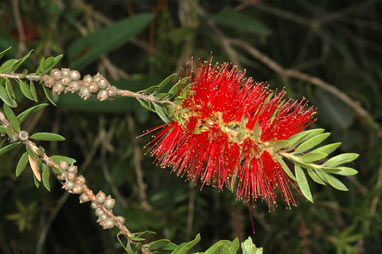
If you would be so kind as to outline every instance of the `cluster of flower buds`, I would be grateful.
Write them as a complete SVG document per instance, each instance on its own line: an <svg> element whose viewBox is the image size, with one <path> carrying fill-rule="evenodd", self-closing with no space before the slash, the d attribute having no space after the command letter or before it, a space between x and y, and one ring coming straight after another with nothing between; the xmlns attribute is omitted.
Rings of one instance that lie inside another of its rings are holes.
<svg viewBox="0 0 382 254"><path fill-rule="evenodd" d="M115 86L111 86L109 82L99 73L93 76L89 75L84 76L82 80L80 73L76 70L71 70L67 68L62 68L61 70L57 69L52 69L49 75L43 75L43 81L46 86L52 89L52 94L58 94L70 92L73 93L77 92L84 100L88 99L92 95L97 94L97 98L101 101L105 100L109 98L114 98L117 94L117 89Z"/></svg>
<svg viewBox="0 0 382 254"><path fill-rule="evenodd" d="M79 194L83 195L84 189L85 179L83 175L77 176L78 170L77 166L73 165L74 164L69 165L68 162L64 161L60 161L59 166L60 169L62 173L61 174L57 176L58 180L65 181L65 182L62 188L68 191L70 193Z"/></svg>
<svg viewBox="0 0 382 254"><path fill-rule="evenodd" d="M84 191L85 178L81 175L77 176L78 171L77 166L73 165L74 164L69 165L66 161L60 161L59 168L62 173L57 176L58 180L65 181L65 182L62 188L67 190L69 193L80 194L79 199L81 204L90 201L89 195ZM110 211L114 208L115 204L115 200L111 196L107 196L100 190L95 197L95 202L91 202L91 208L95 209L95 213L98 218L97 222L105 229L112 229L115 225L115 221L104 211ZM118 216L117 219L123 224L125 220L122 216Z"/></svg>

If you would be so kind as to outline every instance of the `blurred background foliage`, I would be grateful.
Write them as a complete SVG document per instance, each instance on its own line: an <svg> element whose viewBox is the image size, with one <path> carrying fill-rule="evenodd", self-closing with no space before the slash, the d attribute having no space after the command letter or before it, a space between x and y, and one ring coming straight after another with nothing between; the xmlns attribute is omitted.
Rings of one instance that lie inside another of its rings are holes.
<svg viewBox="0 0 382 254"><path fill-rule="evenodd" d="M296 98L304 97L318 107L318 119L314 127L323 127L333 133L330 142L342 141L341 152L360 152L360 158L351 166L359 170L359 175L342 179L349 188L349 192L340 192L326 186L311 185L315 201L313 206L295 191L298 206L287 210L281 200L274 211L269 212L266 203L257 202L252 210L256 232L253 236L247 204L235 201L234 195L227 190L220 192L210 187L195 186L152 164L153 159L144 155L144 145L151 137L136 138L142 131L161 124L160 117L143 109L133 99L121 98L102 103L91 99L85 102L76 95L64 95L56 99L58 107L51 106L30 118L23 126L28 132L47 131L59 133L68 139L62 143L46 143L48 154L60 154L76 158L81 170L94 190L101 190L116 197L118 203L116 213L124 215L131 231L153 230L162 238L168 238L175 242L190 240L200 231L202 238L199 248L203 250L219 239L244 239L251 235L258 246L264 247L266 253L382 253L382 211L381 193L382 179L381 150L382 87L382 1L370 0L333 1L329 0L261 1L125 0L95 1L75 0L8 0L0 2L0 50L13 46L7 57L19 57L30 49L36 50L25 66L33 72L42 56L65 55L59 67L71 67L90 74L101 73L119 87L136 91L157 83L169 74L179 71L189 60L191 56L208 58L213 51L214 60L220 62L229 61L243 68L258 81L268 81L273 89L286 88L288 96ZM21 150L13 150L11 154L1 157L0 176L0 253L119 253L123 251L115 237L115 232L102 230L95 222L95 217L87 204L79 205L77 196L70 196L61 190L58 182L52 181L52 192L35 188L30 171L16 179L14 170ZM321 79L345 93L368 112L371 118L358 113L341 100L338 94L326 91L308 80L293 77L268 65L272 59L282 67L302 72ZM29 100L19 101L18 112L32 105ZM253 54L252 48L258 49L263 57Z"/></svg>

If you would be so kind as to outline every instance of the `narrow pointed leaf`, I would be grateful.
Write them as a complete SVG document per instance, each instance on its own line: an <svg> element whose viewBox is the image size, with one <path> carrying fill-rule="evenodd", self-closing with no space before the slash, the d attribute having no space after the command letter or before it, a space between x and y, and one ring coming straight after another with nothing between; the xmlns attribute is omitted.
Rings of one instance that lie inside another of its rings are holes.
<svg viewBox="0 0 382 254"><path fill-rule="evenodd" d="M325 182L323 182L321 178L317 175L313 169L309 169L308 167L307 172L308 174L314 182L315 182L322 185L326 185Z"/></svg>
<svg viewBox="0 0 382 254"><path fill-rule="evenodd" d="M46 88L44 84L42 84L43 90L46 97L54 106L57 106L54 102L52 98L52 96L51 91Z"/></svg>
<svg viewBox="0 0 382 254"><path fill-rule="evenodd" d="M54 156L50 156L50 160L51 159L58 164L61 162L59 161L65 161L69 164L73 164L77 161L74 159L69 157L58 155L52 155Z"/></svg>
<svg viewBox="0 0 382 254"><path fill-rule="evenodd" d="M314 136L322 133L323 131L324 133L324 129L313 129L311 130L303 131L296 134L291 137L287 140L288 142L288 147L291 148L295 147L298 143L302 142L302 140L309 136Z"/></svg>
<svg viewBox="0 0 382 254"><path fill-rule="evenodd" d="M42 169L42 182L45 188L50 192L50 170L48 166L44 163L43 162L41 167Z"/></svg>
<svg viewBox="0 0 382 254"><path fill-rule="evenodd" d="M32 107L24 111L17 116L18 121L19 119L20 124L23 123L26 118L33 113L44 108L50 104L44 103Z"/></svg>
<svg viewBox="0 0 382 254"><path fill-rule="evenodd" d="M24 152L20 158L17 165L16 170L16 177L17 177L23 172L25 168L28 163L28 153L26 152Z"/></svg>
<svg viewBox="0 0 382 254"><path fill-rule="evenodd" d="M18 79L16 80L20 87L21 92L22 92L25 97L31 100L34 100L34 98L33 98L31 93L29 87L23 80Z"/></svg>
<svg viewBox="0 0 382 254"><path fill-rule="evenodd" d="M333 157L324 163L323 166L330 167L335 167L339 165L345 164L353 161L359 157L359 154L353 153L346 153L338 155L334 157Z"/></svg>
<svg viewBox="0 0 382 254"><path fill-rule="evenodd" d="M294 175L291 171L287 164L284 161L280 156L276 156L277 161L279 162L281 166L284 171L289 177L295 181L297 181L296 177Z"/></svg>
<svg viewBox="0 0 382 254"><path fill-rule="evenodd" d="M324 173L323 174L329 184L333 187L338 190L344 191L348 191L348 188L339 180L335 177L330 174Z"/></svg>
<svg viewBox="0 0 382 254"><path fill-rule="evenodd" d="M31 167L32 171L34 175L38 181L39 182L41 182L41 176L38 165L37 158L32 156L28 153L28 157L29 163Z"/></svg>
<svg viewBox="0 0 382 254"><path fill-rule="evenodd" d="M23 58L16 60L16 62L11 65L9 71L10 72L15 72L28 57L29 59L30 54L34 51L32 50L30 50Z"/></svg>
<svg viewBox="0 0 382 254"><path fill-rule="evenodd" d="M34 133L34 134L30 136L30 140L31 139L42 141L64 141L65 139L64 137L58 134L45 132L41 132L37 133Z"/></svg>
<svg viewBox="0 0 382 254"><path fill-rule="evenodd" d="M329 154L335 151L341 144L341 142L336 142L338 143L334 143L326 145L325 145L314 150L311 152L321 152Z"/></svg>
<svg viewBox="0 0 382 254"><path fill-rule="evenodd" d="M201 239L200 234L197 234L197 235L194 240L190 241L191 242L184 243L180 245L176 248L175 247L174 251L170 253L172 254L184 254L188 253L189 250L197 244L200 240Z"/></svg>
<svg viewBox="0 0 382 254"><path fill-rule="evenodd" d="M2 59L6 52L8 52L11 48L12 47L8 47L8 48L4 50L1 52L0 53L0 61Z"/></svg>
<svg viewBox="0 0 382 254"><path fill-rule="evenodd" d="M6 127L5 127L1 125L0 126L0 134L6 134L7 132Z"/></svg>
<svg viewBox="0 0 382 254"><path fill-rule="evenodd" d="M30 80L30 84L29 87L30 85L29 89L30 87L30 92L32 96L34 101L37 102L38 102L37 94L36 91L34 83L31 81Z"/></svg>
<svg viewBox="0 0 382 254"><path fill-rule="evenodd" d="M298 185L302 193L309 201L313 203L313 199L308 183L304 172L300 166L296 164L295 165L295 171Z"/></svg>
<svg viewBox="0 0 382 254"><path fill-rule="evenodd" d="M6 146L1 148L0 151L0 155L1 155L7 152L12 150L13 149L22 142L14 142L16 143L12 143Z"/></svg>
<svg viewBox="0 0 382 254"><path fill-rule="evenodd" d="M170 122L170 121L162 106L158 104L153 102L153 104L155 108L156 112L162 120L166 123Z"/></svg>
<svg viewBox="0 0 382 254"><path fill-rule="evenodd" d="M336 168L340 171L334 172L333 173L338 175L349 176L354 175L358 173L358 171L352 168L348 167L338 167Z"/></svg>
<svg viewBox="0 0 382 254"><path fill-rule="evenodd" d="M306 163L313 162L324 158L327 157L328 154L327 153L319 152L310 152L306 154L301 157L302 161Z"/></svg>
<svg viewBox="0 0 382 254"><path fill-rule="evenodd" d="M0 99L9 106L12 107L17 107L17 103L13 98L9 97L7 92L3 84L0 84ZM1 82L1 78L0 80Z"/></svg>
<svg viewBox="0 0 382 254"><path fill-rule="evenodd" d="M15 93L13 89L13 87L10 80L8 79L6 79L5 84L6 89L7 93L10 98L15 99Z"/></svg>
<svg viewBox="0 0 382 254"><path fill-rule="evenodd" d="M331 135L329 134L331 133L322 133L324 134L320 134L314 137L309 139L301 144L295 149L294 153L301 153L306 151L314 147L322 142Z"/></svg>
<svg viewBox="0 0 382 254"><path fill-rule="evenodd" d="M4 113L8 119L11 125L14 129L16 132L20 132L21 129L20 124L16 116L10 107L6 104L4 104L3 107Z"/></svg>

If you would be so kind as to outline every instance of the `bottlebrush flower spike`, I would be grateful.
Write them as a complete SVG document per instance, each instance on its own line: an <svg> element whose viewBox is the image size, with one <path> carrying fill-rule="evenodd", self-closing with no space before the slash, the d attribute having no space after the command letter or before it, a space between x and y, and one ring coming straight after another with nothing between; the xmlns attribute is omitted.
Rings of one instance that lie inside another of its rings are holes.
<svg viewBox="0 0 382 254"><path fill-rule="evenodd" d="M314 170L316 165L320 170L325 168L315 164L304 163L302 156L306 149L295 155L286 152L292 151L303 142L312 142L307 140L308 134L298 136L300 132L314 121L315 108L308 106L305 100L284 99L285 91L275 92L271 90L263 83L254 82L251 78L245 78L245 73L227 63L211 66L211 60L199 64L195 73L190 68L191 76L185 87L178 86L178 96L175 100L176 108L171 116L171 121L151 131L159 130L152 141L148 144L150 153L161 167L172 167L172 171L179 175L184 176L196 182L199 178L203 186L211 184L220 189L226 186L236 190L236 198L254 202L258 198L267 201L270 207L276 204L276 188L280 192L287 205L296 205L290 187L292 186L301 191L309 199L310 192L303 186L306 182L305 174L296 174L298 180L281 158L285 157L294 163L299 163ZM279 150L285 146L282 142L292 137L296 137L293 145L285 150ZM322 178L329 174L319 172ZM314 143L313 147L326 138L321 138L321 141ZM327 153L321 152L325 157ZM285 152L282 156L278 153ZM298 181L297 185L292 181ZM320 134L323 130L315 133Z"/></svg>

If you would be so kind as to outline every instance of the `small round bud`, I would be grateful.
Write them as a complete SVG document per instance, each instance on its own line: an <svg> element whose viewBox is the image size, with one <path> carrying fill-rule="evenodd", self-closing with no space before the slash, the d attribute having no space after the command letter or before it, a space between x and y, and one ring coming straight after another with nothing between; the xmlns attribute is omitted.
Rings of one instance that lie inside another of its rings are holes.
<svg viewBox="0 0 382 254"><path fill-rule="evenodd" d="M83 191L84 190L83 185L79 183L75 183L74 187L73 188L73 193L77 194L81 194Z"/></svg>
<svg viewBox="0 0 382 254"><path fill-rule="evenodd" d="M99 73L98 73L93 77L93 81L96 82L97 82L102 78L104 77Z"/></svg>
<svg viewBox="0 0 382 254"><path fill-rule="evenodd" d="M121 216L117 216L117 218L123 225L125 222L125 218Z"/></svg>
<svg viewBox="0 0 382 254"><path fill-rule="evenodd" d="M114 86L110 86L109 88L108 86L107 93L108 91L108 96L113 98L114 97L117 95L117 88Z"/></svg>
<svg viewBox="0 0 382 254"><path fill-rule="evenodd" d="M29 136L28 132L24 131L20 131L19 136L19 140L22 141L27 141L29 137Z"/></svg>
<svg viewBox="0 0 382 254"><path fill-rule="evenodd" d="M110 229L114 227L115 225L115 224L112 218L108 218L103 221L104 226L103 224L104 229Z"/></svg>
<svg viewBox="0 0 382 254"><path fill-rule="evenodd" d="M65 87L69 85L71 81L69 77L63 77L63 79L62 77L60 81L59 81L61 85L65 86Z"/></svg>
<svg viewBox="0 0 382 254"><path fill-rule="evenodd" d="M80 203L84 203L90 201L90 200L86 193L82 193L79 198L80 202Z"/></svg>
<svg viewBox="0 0 382 254"><path fill-rule="evenodd" d="M91 75L86 75L85 77L84 75L83 81L86 82L91 83L89 82L93 81L93 79Z"/></svg>
<svg viewBox="0 0 382 254"><path fill-rule="evenodd" d="M52 91L53 95L56 94L61 94L64 90L66 88L59 83L57 83L53 86Z"/></svg>
<svg viewBox="0 0 382 254"><path fill-rule="evenodd" d="M98 91L98 87L95 83L95 82L92 81L91 83L90 81L89 90L91 93L97 93Z"/></svg>
<svg viewBox="0 0 382 254"><path fill-rule="evenodd" d="M108 215L104 213L103 214L99 216L99 220L101 221L105 221L108 217Z"/></svg>
<svg viewBox="0 0 382 254"><path fill-rule="evenodd" d="M65 190L71 191L72 190L74 186L74 182L70 181L67 181L63 186L62 188L67 189Z"/></svg>
<svg viewBox="0 0 382 254"><path fill-rule="evenodd" d="M88 87L84 86L82 87L81 88L79 94L82 99L87 100L91 95L91 94Z"/></svg>
<svg viewBox="0 0 382 254"><path fill-rule="evenodd" d="M96 198L95 198L97 203L102 204L104 203L106 198L105 194L101 191L99 191L96 196Z"/></svg>
<svg viewBox="0 0 382 254"><path fill-rule="evenodd" d="M72 172L68 172L66 178L67 181L75 181L76 179L76 173Z"/></svg>
<svg viewBox="0 0 382 254"><path fill-rule="evenodd" d="M103 216L101 215L105 214L102 209L97 207L95 211L95 215L98 217Z"/></svg>
<svg viewBox="0 0 382 254"><path fill-rule="evenodd" d="M61 71L61 76L64 77L69 77L70 75L70 69L68 68L62 68Z"/></svg>
<svg viewBox="0 0 382 254"><path fill-rule="evenodd" d="M115 204L115 200L109 195L106 199L104 203L104 205L107 209L111 209L113 208Z"/></svg>
<svg viewBox="0 0 382 254"><path fill-rule="evenodd" d="M77 92L79 89L80 91L81 85L79 81L73 81L69 84L68 88L71 93Z"/></svg>
<svg viewBox="0 0 382 254"><path fill-rule="evenodd" d="M100 89L106 89L109 85L107 80L103 78L100 78L97 83L97 85L99 88Z"/></svg>
<svg viewBox="0 0 382 254"><path fill-rule="evenodd" d="M57 179L61 181L64 181L66 179L67 173L68 172L62 172L61 174L57 175Z"/></svg>
<svg viewBox="0 0 382 254"><path fill-rule="evenodd" d="M57 69L52 69L50 73L50 77L51 75L55 80L59 80L61 77L61 71Z"/></svg>
<svg viewBox="0 0 382 254"><path fill-rule="evenodd" d="M60 161L59 165L59 169L63 171L64 171L68 170L69 166L69 165L67 161Z"/></svg>
<svg viewBox="0 0 382 254"><path fill-rule="evenodd" d="M72 166L71 164L68 168L68 172L72 173L77 174L78 170L77 166L76 166L72 164Z"/></svg>
<svg viewBox="0 0 382 254"><path fill-rule="evenodd" d="M106 90L103 90L99 91L99 92L97 96L98 100L103 101L107 99L108 99L109 95L108 97L108 92Z"/></svg>
<svg viewBox="0 0 382 254"><path fill-rule="evenodd" d="M44 75L43 78L44 83L46 87L51 88L53 87L55 83L55 79L51 76Z"/></svg>
<svg viewBox="0 0 382 254"><path fill-rule="evenodd" d="M70 73L70 78L73 80L79 80L81 77L80 73L76 70L72 70Z"/></svg>
<svg viewBox="0 0 382 254"><path fill-rule="evenodd" d="M81 175L77 177L76 182L83 184L85 184L86 180L84 176L82 175Z"/></svg>
<svg viewBox="0 0 382 254"><path fill-rule="evenodd" d="M96 203L94 202L91 203L91 208L93 209L97 209L98 207Z"/></svg>

